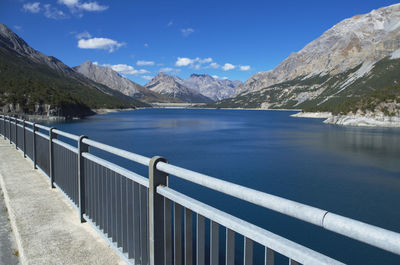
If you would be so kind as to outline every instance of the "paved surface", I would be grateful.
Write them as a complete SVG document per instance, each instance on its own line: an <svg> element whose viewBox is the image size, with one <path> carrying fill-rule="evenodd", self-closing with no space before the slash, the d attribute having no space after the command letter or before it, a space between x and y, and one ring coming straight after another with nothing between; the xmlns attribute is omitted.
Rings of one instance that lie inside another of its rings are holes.
<svg viewBox="0 0 400 265"><path fill-rule="evenodd" d="M7 209L4 200L4 196L0 189L1 194L0 199L0 264L14 265L19 264L19 253L17 252L17 248L14 235L12 231Z"/></svg>
<svg viewBox="0 0 400 265"><path fill-rule="evenodd" d="M88 223L80 224L77 212L57 189L51 189L47 178L37 170L33 170L31 162L23 158L23 154L1 138L0 143L0 182L4 195L4 200L7 206L12 228L15 235L21 264L38 264L42 265L51 264L105 264L109 265L126 263L119 256Z"/></svg>

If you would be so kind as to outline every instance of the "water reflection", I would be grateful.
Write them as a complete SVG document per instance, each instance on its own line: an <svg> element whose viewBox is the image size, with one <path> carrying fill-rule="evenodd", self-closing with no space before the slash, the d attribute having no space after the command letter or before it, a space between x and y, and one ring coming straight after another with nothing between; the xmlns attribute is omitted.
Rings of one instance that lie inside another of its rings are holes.
<svg viewBox="0 0 400 265"><path fill-rule="evenodd" d="M396 172L400 172L400 163L395 159L400 157L400 130L390 129L383 130L381 129L359 128L346 128L328 127L321 135L320 139L322 147L326 149L326 151L332 151L347 157L355 162L377 167Z"/></svg>

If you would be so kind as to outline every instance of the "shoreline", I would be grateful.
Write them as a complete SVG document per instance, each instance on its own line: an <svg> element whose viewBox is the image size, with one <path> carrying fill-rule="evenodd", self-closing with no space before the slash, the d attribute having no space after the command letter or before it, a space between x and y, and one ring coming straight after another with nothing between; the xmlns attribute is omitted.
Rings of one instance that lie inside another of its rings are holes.
<svg viewBox="0 0 400 265"><path fill-rule="evenodd" d="M327 119L332 117L332 114L329 112L298 112L298 113L290 115L291 117L304 118L325 119Z"/></svg>
<svg viewBox="0 0 400 265"><path fill-rule="evenodd" d="M124 111L129 111L138 109L140 108L131 108L123 109L117 108L119 109L92 109L93 114L80 117L76 117L68 118L64 116L55 116L43 115L35 114L13 113L2 113L1 115L16 117L20 119L25 119L26 121L35 122L47 123L64 122L68 120L78 120L83 119L90 116L102 114L112 113Z"/></svg>
<svg viewBox="0 0 400 265"><path fill-rule="evenodd" d="M291 115L291 117L300 118L306 118L325 119L322 123L343 126L345 126L379 128L400 128L400 117L396 116L391 117L382 115L371 115L367 116L359 115L334 115L329 112L301 112Z"/></svg>
<svg viewBox="0 0 400 265"><path fill-rule="evenodd" d="M290 115L290 117L299 118L324 119L322 123L342 126L387 128L400 128L400 116L392 116L377 115L373 114L368 116L356 114L357 115L334 115L329 112L303 112L299 109L275 109L253 108L216 108L176 107L153 107L151 108L160 109L186 109L209 110L232 110L263 111L292 111L297 113ZM31 122L53 123L64 122L68 119L62 116L56 116L24 114L14 114L10 113L9 116L17 116ZM143 108L109 109L92 109L94 115L102 115L110 113L115 113L123 111L129 111L143 109L148 109L148 107ZM79 117L75 117L70 120L76 120L85 118L86 117L77 118Z"/></svg>
<svg viewBox="0 0 400 265"><path fill-rule="evenodd" d="M91 110L95 113L94 115L102 114L113 113L124 111L129 111L138 109L140 108L129 108L123 109L119 108L115 109L102 108L100 109L93 109Z"/></svg>
<svg viewBox="0 0 400 265"><path fill-rule="evenodd" d="M326 124L332 124L345 126L366 127L371 127L392 128L400 128L400 117L394 116L395 117L374 115L372 116L350 115L339 115L337 116L333 116L323 121Z"/></svg>

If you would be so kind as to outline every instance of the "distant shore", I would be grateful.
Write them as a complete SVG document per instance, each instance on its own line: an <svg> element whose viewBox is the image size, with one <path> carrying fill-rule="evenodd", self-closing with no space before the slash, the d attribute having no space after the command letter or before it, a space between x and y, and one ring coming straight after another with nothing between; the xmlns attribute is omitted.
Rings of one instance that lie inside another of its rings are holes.
<svg viewBox="0 0 400 265"><path fill-rule="evenodd" d="M346 126L369 127L381 127L396 128L400 128L400 117L396 116L391 117L382 115L371 115L367 116L356 114L358 115L333 115L329 112L301 112L291 115L292 117L309 118L316 118L325 119L323 122L327 124L332 124Z"/></svg>
<svg viewBox="0 0 400 265"><path fill-rule="evenodd" d="M132 108L120 109L122 108L114 109L102 108L100 109L92 109L93 112L95 112L95 114L102 114L113 113L123 111L127 111L134 110L137 108Z"/></svg>
<svg viewBox="0 0 400 265"><path fill-rule="evenodd" d="M333 115L329 112L298 112L300 113L292 114L291 117L309 118L325 118L325 119L333 117L331 116Z"/></svg>

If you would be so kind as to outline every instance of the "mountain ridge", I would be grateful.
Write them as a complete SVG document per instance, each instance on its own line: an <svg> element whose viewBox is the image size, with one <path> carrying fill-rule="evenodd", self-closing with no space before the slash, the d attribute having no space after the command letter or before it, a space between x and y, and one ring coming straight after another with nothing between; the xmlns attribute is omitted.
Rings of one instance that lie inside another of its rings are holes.
<svg viewBox="0 0 400 265"><path fill-rule="evenodd" d="M180 79L183 85L199 92L215 101L218 101L223 99L230 98L234 96L236 92L236 88L241 84L241 81L233 81L225 79L224 80L220 80L211 76L208 74L198 74L192 73L189 78L184 79Z"/></svg>
<svg viewBox="0 0 400 265"><path fill-rule="evenodd" d="M126 95L134 98L148 103L157 102L180 102L157 93L150 90L120 75L120 74L109 67L100 66L89 61L86 61L80 65L73 67L73 69L90 79L94 81L107 86Z"/></svg>
<svg viewBox="0 0 400 265"><path fill-rule="evenodd" d="M146 106L146 104L131 98L106 86L95 82L87 78L66 65L54 57L45 55L29 46L26 42L11 30L5 24L0 24L0 103L3 107L3 111L11 111L24 113L52 115L59 115L67 117L80 117L90 115L94 113L89 109L102 108L133 108L137 106Z"/></svg>
<svg viewBox="0 0 400 265"><path fill-rule="evenodd" d="M212 101L211 99L203 95L197 91L187 87L183 84L183 80L179 77L167 75L166 73L161 72L149 81L145 86L147 88L154 92L173 98L181 99L183 102L194 103L211 103Z"/></svg>
<svg viewBox="0 0 400 265"><path fill-rule="evenodd" d="M171 76L165 73L161 72L146 84L144 85L151 90L172 97L180 98L181 100L194 103L193 98L196 98L197 103L208 103L212 101L216 101L232 97L235 93L236 89L241 82L239 81L219 80L207 74L199 74L193 73L187 78L181 78L177 76Z"/></svg>
<svg viewBox="0 0 400 265"><path fill-rule="evenodd" d="M400 44L398 40L400 29L400 3L375 10L363 15L359 15L343 20L326 31L318 38L308 44L298 52L293 53L275 68L269 71L257 73L248 79L243 85L239 87L236 95L248 92L256 91L266 87L286 81L295 79L300 76L312 76L322 74L337 74L342 73L363 63L374 63L390 55L400 48Z"/></svg>
<svg viewBox="0 0 400 265"><path fill-rule="evenodd" d="M208 106L213 107L277 109L302 109L306 111L328 111L336 114L357 111L352 106L366 106L365 102L370 102L367 98L380 93L386 97L375 97L374 104L369 106L370 111L375 111L376 106L400 102L400 94L397 86L400 82L400 3L375 10L363 15L359 15L342 21L326 31L318 38L308 44L297 53L293 53L272 70L255 74L239 87L235 97L231 99L223 100ZM346 103L352 107L345 107Z"/></svg>

